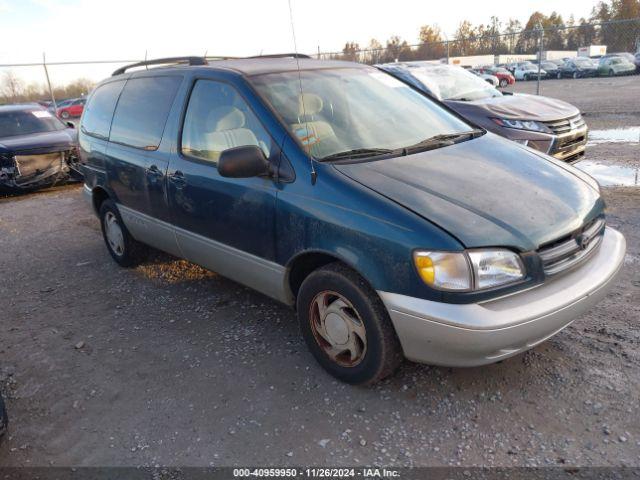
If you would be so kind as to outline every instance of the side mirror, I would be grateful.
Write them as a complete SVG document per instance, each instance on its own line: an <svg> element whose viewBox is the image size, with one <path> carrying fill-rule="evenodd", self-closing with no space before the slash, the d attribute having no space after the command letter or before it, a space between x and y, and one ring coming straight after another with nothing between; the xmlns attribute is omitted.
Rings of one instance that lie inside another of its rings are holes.
<svg viewBox="0 0 640 480"><path fill-rule="evenodd" d="M74 123L70 121L68 121L64 123L68 126L67 127L74 129L76 128Z"/></svg>
<svg viewBox="0 0 640 480"><path fill-rule="evenodd" d="M224 177L237 178L247 178L270 174L270 165L261 148L252 145L250 146L243 146L231 148L223 151L220 156L217 166L220 175Z"/></svg>

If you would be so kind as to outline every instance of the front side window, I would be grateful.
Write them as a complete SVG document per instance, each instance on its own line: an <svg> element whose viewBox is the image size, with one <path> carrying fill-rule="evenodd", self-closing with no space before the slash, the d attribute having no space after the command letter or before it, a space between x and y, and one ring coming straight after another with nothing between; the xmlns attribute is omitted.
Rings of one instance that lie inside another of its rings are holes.
<svg viewBox="0 0 640 480"><path fill-rule="evenodd" d="M85 133L105 139L109 138L109 133L114 110L119 96L125 82L122 80L107 83L100 86L95 90L86 106L81 122L81 131Z"/></svg>
<svg viewBox="0 0 640 480"><path fill-rule="evenodd" d="M156 77L146 77L129 79L126 84L118 101L112 124L110 137L111 141L147 150L154 150L159 146L168 116L182 78L178 76L160 76Z"/></svg>
<svg viewBox="0 0 640 480"><path fill-rule="evenodd" d="M274 73L254 76L251 80L264 98L268 100L284 121L292 134L302 143L313 157L320 160L331 155L361 149L377 149L392 150L404 148L441 134L455 134L469 131L471 127L404 83L387 74L372 68L344 68L301 71L299 80L297 72ZM468 72L463 73L483 84L487 83ZM300 93L300 80L305 94Z"/></svg>
<svg viewBox="0 0 640 480"><path fill-rule="evenodd" d="M62 130L68 128L46 110L38 109L34 109L30 110L17 110L0 112L0 138Z"/></svg>
<svg viewBox="0 0 640 480"><path fill-rule="evenodd" d="M227 149L244 146L257 146L261 148L268 159L270 151L270 137L242 96L231 86L225 83L209 80L198 80L193 88L185 116L181 141L181 150L183 154L213 163L217 163L221 153Z"/></svg>

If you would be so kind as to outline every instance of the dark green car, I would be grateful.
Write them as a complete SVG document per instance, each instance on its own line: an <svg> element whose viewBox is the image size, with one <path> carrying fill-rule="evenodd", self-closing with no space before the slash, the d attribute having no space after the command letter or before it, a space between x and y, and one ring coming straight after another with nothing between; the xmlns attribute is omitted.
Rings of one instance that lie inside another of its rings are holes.
<svg viewBox="0 0 640 480"><path fill-rule="evenodd" d="M635 73L636 68L635 65L623 57L613 56L615 57L606 57L601 59L598 66L598 75L603 76L608 76L629 75Z"/></svg>

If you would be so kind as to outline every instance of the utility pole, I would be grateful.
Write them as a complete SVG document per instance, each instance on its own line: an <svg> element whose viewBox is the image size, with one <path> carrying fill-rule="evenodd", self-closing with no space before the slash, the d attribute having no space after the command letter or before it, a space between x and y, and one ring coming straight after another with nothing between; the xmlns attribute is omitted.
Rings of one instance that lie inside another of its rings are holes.
<svg viewBox="0 0 640 480"><path fill-rule="evenodd" d="M46 63L46 59L45 52L43 52L43 65L45 73L47 83L54 110L57 114L57 106L53 91L50 80Z"/></svg>
<svg viewBox="0 0 640 480"><path fill-rule="evenodd" d="M540 22L538 24L537 28L538 32L538 67L537 78L536 95L540 95L541 68L542 55L543 47L543 37L544 31Z"/></svg>

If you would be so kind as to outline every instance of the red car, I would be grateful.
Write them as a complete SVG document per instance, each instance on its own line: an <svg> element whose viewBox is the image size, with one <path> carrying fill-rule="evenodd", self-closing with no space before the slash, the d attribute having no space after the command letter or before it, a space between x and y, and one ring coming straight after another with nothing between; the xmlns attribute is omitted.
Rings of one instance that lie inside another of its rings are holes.
<svg viewBox="0 0 640 480"><path fill-rule="evenodd" d="M86 100L85 98L80 98L73 101L65 105L58 108L56 114L59 117L63 119L67 119L71 117L80 117L82 114Z"/></svg>
<svg viewBox="0 0 640 480"><path fill-rule="evenodd" d="M496 76L499 81L499 87L503 88L507 86L515 83L515 77L506 68L498 67L485 67L480 69L479 70L483 73L490 74Z"/></svg>

